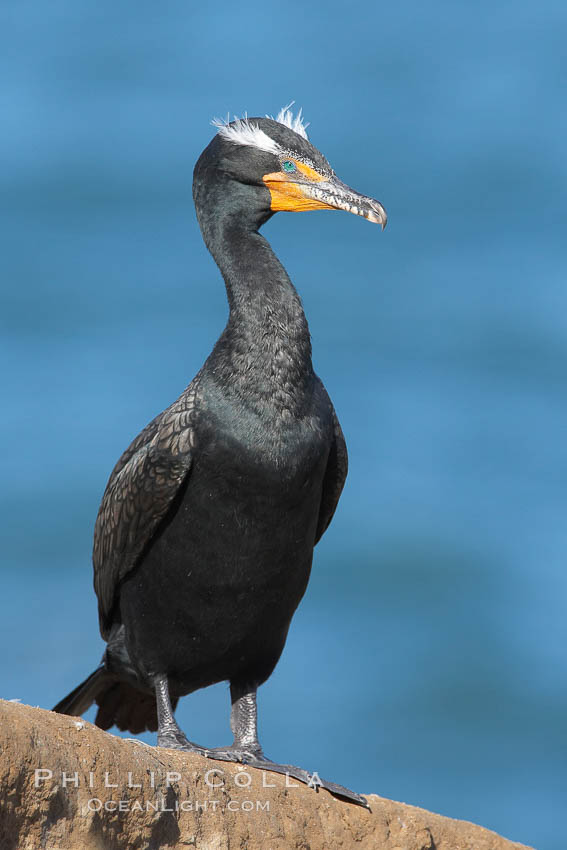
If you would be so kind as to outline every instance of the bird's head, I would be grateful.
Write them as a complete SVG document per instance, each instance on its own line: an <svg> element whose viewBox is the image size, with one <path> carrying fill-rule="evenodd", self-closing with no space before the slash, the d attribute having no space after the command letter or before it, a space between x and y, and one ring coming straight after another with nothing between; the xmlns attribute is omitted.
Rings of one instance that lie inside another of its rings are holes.
<svg viewBox="0 0 567 850"><path fill-rule="evenodd" d="M214 191L221 175L232 182L231 199L223 198L224 203L234 205L234 212L253 206L257 211L260 224L277 211L342 210L359 215L384 228L388 219L381 202L355 191L339 180L325 157L309 141L301 112L294 118L289 107L284 107L276 117L236 119L232 122L213 121L219 132L202 154L195 168L194 191L197 208L204 195Z"/></svg>

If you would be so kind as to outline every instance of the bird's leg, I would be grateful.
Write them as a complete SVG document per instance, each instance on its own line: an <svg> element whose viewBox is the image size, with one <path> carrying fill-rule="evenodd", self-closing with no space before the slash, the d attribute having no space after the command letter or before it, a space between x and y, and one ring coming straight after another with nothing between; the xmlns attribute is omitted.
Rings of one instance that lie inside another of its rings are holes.
<svg viewBox="0 0 567 850"><path fill-rule="evenodd" d="M233 748L243 750L258 758L263 756L262 750L258 740L257 723L257 705L255 688L246 693L239 693L235 687L231 685L231 697L232 701L230 725L234 736Z"/></svg>
<svg viewBox="0 0 567 850"><path fill-rule="evenodd" d="M230 725L234 736L234 741L231 747L208 749L203 752L207 757L220 760L241 762L249 766L285 775L289 787L293 787L292 779L297 779L317 791L322 787L341 798L369 808L366 800L361 796L340 785L320 778L316 772L310 773L305 769L292 765L274 763L265 756L258 740L256 688L240 689L231 684L231 694L232 704Z"/></svg>
<svg viewBox="0 0 567 850"><path fill-rule="evenodd" d="M368 808L368 803L363 797L340 785L320 778L317 772L310 773L305 769L292 765L274 763L264 755L258 739L256 688L239 688L231 684L231 696L232 704L230 725L234 736L234 743L228 747L204 748L190 742L178 725L174 717L169 694L167 676L155 676L154 683L156 696L158 720L158 746L194 752L210 758L223 761L244 763L248 766L285 775L289 787L293 787L293 779L298 780L317 791L322 787L341 798Z"/></svg>
<svg viewBox="0 0 567 850"><path fill-rule="evenodd" d="M167 676L155 676L154 683L157 705L158 727L158 746L194 752L210 758L223 761L244 763L248 766L285 775L289 787L293 787L292 779L296 779L317 790L322 787L341 798L368 808L368 803L363 797L344 787L320 778L316 772L311 773L300 767L272 762L264 755L258 739L256 688L240 688L231 684L231 696L232 704L230 725L234 736L234 743L228 747L204 748L190 742L178 725L174 717L170 699Z"/></svg>
<svg viewBox="0 0 567 850"><path fill-rule="evenodd" d="M214 748L207 750L205 754L210 757L224 760L250 763L253 759L260 760L265 758L258 740L257 727L257 713L256 688L240 688L231 683L231 699L232 705L230 723L234 738L233 744L227 747Z"/></svg>
<svg viewBox="0 0 567 850"><path fill-rule="evenodd" d="M157 675L154 680L154 684L157 707L158 728L157 743L159 747L188 750L203 753L202 749L189 741L175 720L169 694L169 689L167 677Z"/></svg>

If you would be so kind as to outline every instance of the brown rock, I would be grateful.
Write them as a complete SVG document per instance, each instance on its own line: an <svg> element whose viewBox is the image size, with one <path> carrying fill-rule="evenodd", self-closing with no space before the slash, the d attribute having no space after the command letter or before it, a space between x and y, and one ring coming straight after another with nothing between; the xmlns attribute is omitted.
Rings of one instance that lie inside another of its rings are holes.
<svg viewBox="0 0 567 850"><path fill-rule="evenodd" d="M86 722L36 708L0 701L0 849L7 850L150 850L165 848L208 850L320 850L351 848L362 850L525 850L524 845L513 843L481 827L437 815L418 808L369 795L371 812L336 799L323 790L317 793L303 785L287 788L285 776L213 761L194 755L155 748L109 735Z"/></svg>

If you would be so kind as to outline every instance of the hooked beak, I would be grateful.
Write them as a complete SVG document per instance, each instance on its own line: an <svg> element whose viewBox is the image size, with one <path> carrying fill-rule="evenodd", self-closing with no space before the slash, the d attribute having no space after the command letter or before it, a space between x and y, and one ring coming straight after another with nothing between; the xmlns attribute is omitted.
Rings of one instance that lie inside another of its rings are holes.
<svg viewBox="0 0 567 850"><path fill-rule="evenodd" d="M373 223L380 224L383 231L387 222L387 213L379 201L356 192L336 177L326 178L309 169L309 177L301 173L290 175L280 172L264 175L263 180L270 191L272 211L305 211L323 209L339 209L361 216Z"/></svg>

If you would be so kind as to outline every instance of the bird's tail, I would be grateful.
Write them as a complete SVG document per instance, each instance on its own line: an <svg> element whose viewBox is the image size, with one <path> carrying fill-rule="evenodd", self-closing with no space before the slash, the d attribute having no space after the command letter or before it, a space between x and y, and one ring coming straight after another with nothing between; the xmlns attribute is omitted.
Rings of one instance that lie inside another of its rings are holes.
<svg viewBox="0 0 567 850"><path fill-rule="evenodd" d="M154 695L140 690L127 682L119 680L115 674L109 673L102 664L88 677L54 707L52 711L73 716L82 715L95 701L98 706L98 711L95 720L95 725L105 730L115 725L121 730L137 734L146 730L157 731L157 709ZM177 699L171 702L175 706Z"/></svg>
<svg viewBox="0 0 567 850"><path fill-rule="evenodd" d="M57 704L52 710L56 712L73 716L80 716L90 707L102 690L106 688L109 683L110 676L102 664L80 684Z"/></svg>

